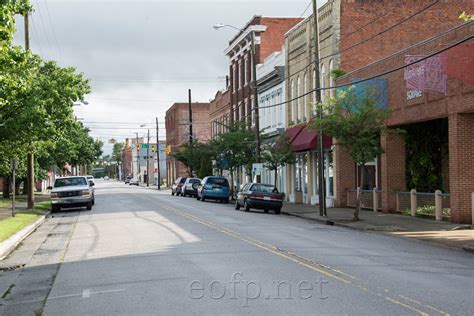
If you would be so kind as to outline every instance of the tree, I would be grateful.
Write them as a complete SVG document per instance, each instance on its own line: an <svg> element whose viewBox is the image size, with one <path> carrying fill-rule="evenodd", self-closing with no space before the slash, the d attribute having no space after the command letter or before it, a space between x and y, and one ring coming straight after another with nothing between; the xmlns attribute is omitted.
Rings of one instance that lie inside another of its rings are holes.
<svg viewBox="0 0 474 316"><path fill-rule="evenodd" d="M206 143L192 142L192 143L183 145L180 151L172 155L179 161L187 167L189 176L197 175L197 177L202 178L209 176L212 172L212 167L211 162L213 155L213 149L210 143Z"/></svg>
<svg viewBox="0 0 474 316"><path fill-rule="evenodd" d="M112 156L112 160L118 163L122 161L122 152L124 148L124 144L122 143L116 143L113 145Z"/></svg>
<svg viewBox="0 0 474 316"><path fill-rule="evenodd" d="M293 163L295 159L295 156L290 147L291 147L290 141L286 135L281 135L276 141L275 143L267 145L263 148L262 157L261 157L265 167L266 168L271 171L274 171L274 183L275 187L277 186L278 170L281 167L285 166L286 164Z"/></svg>
<svg viewBox="0 0 474 316"><path fill-rule="evenodd" d="M246 166L247 171L251 171L252 164L255 160L256 155L255 151L256 147L256 135L254 131L248 129L246 123L235 122L228 132L219 134L217 138L211 142L214 149L214 158L216 161L218 168L222 170L226 169L230 171L232 187L231 188L232 197L234 193L234 184L233 173L237 167Z"/></svg>
<svg viewBox="0 0 474 316"><path fill-rule="evenodd" d="M385 124L386 119L390 116L390 111L379 106L378 95L373 89L366 89L362 92L353 87L345 91L338 93L337 97L329 100L325 107L327 111L324 115L322 119L316 118L311 127L317 130L322 129L323 134L333 136L336 140L335 145L340 147L347 152L361 170L360 180L361 179L360 185L363 189L364 183L364 170L367 163L374 160L379 155L383 152L380 143L380 136L389 132ZM357 203L354 215L354 221L358 221L361 204L361 189L357 197Z"/></svg>

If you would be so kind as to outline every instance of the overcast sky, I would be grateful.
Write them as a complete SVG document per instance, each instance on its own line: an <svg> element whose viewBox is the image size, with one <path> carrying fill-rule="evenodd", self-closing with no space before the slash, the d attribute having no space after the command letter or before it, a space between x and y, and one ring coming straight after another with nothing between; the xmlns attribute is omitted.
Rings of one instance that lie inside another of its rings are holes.
<svg viewBox="0 0 474 316"><path fill-rule="evenodd" d="M106 143L104 147L106 153L110 152L111 145L107 144L107 139L114 138L120 141L139 132L142 137L148 126L140 129L140 123L154 123L156 115L162 123L166 112L173 102L187 101L187 89L192 89L193 101L208 102L218 90L224 87L228 68L228 62L223 52L235 31L229 28L213 31L212 24L223 23L241 27L254 15L290 17L298 17L308 8L304 16L311 14L310 0L264 0L250 1L240 0L174 1L106 0L43 0L32 2L35 9L30 23L31 49L46 59L56 59L61 66L74 66L91 80L92 92L86 99L89 104L75 108L77 117L84 119L85 125L91 127L93 137L98 137ZM23 19L18 19L15 43L23 45ZM159 139L164 139L165 133L163 128ZM318 0L319 6L327 0Z"/></svg>

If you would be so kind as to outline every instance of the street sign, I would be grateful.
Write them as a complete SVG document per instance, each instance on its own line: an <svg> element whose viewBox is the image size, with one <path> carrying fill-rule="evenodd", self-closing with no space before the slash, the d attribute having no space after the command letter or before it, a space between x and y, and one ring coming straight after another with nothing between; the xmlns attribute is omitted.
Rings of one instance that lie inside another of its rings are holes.
<svg viewBox="0 0 474 316"><path fill-rule="evenodd" d="M253 173L256 175L261 175L261 174L263 171L263 163L253 163L252 166Z"/></svg>
<svg viewBox="0 0 474 316"><path fill-rule="evenodd" d="M18 168L18 162L15 158L11 160L11 170L17 170Z"/></svg>
<svg viewBox="0 0 474 316"><path fill-rule="evenodd" d="M141 144L141 148L147 149L148 148L148 144Z"/></svg>

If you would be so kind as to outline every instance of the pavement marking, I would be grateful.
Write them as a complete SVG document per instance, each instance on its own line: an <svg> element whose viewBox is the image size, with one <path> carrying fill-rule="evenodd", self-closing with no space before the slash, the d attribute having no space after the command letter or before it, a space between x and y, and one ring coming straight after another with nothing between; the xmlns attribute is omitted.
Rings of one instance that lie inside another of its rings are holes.
<svg viewBox="0 0 474 316"><path fill-rule="evenodd" d="M428 316L429 314L419 310L413 307L391 298L386 296L383 297L388 301L393 303L399 305L416 312L422 316Z"/></svg>
<svg viewBox="0 0 474 316"><path fill-rule="evenodd" d="M83 290L82 294L82 298L90 298L90 289L87 289Z"/></svg>
<svg viewBox="0 0 474 316"><path fill-rule="evenodd" d="M425 305L426 307L435 311L445 316L450 316L450 314L441 310L438 309L430 305Z"/></svg>
<svg viewBox="0 0 474 316"><path fill-rule="evenodd" d="M421 316L429 316L429 314L419 309L399 301L395 299L372 291L367 288L334 274L320 269L305 262L306 261L323 266L322 264L315 263L311 260L298 256L291 256L290 253L284 253L277 247L247 236L243 236L242 234L220 226L216 224L186 212L167 205L168 206L162 206L162 208L201 224L209 227L215 230L240 240L244 242L255 246L266 251L296 263L314 271L318 272L326 276L339 281L343 283L373 294L382 297L389 302L396 305L401 306L417 313ZM423 305L426 307L436 311L446 316L449 316L449 314L433 307L429 305ZM399 296L405 299L423 306L421 302L416 301L402 296ZM343 275L356 279L356 278L347 274L343 273ZM390 292L386 288L384 292ZM339 270L330 269L335 272Z"/></svg>

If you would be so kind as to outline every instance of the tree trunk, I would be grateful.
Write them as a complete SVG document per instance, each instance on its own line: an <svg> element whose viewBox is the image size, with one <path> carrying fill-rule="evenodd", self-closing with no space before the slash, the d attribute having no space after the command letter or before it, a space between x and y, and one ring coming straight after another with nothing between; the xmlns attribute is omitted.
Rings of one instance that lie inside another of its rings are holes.
<svg viewBox="0 0 474 316"><path fill-rule="evenodd" d="M363 190L364 185L365 169L365 164L364 164L359 167L361 167L360 184L360 190L357 190L357 198L356 207L353 220L355 221L359 221L359 214L361 206Z"/></svg>
<svg viewBox="0 0 474 316"><path fill-rule="evenodd" d="M18 196L20 195L20 190L21 180L17 180L16 182L15 180L15 195Z"/></svg>
<svg viewBox="0 0 474 316"><path fill-rule="evenodd" d="M277 180L278 174L278 170L277 167L274 171L274 186L277 187Z"/></svg>
<svg viewBox="0 0 474 316"><path fill-rule="evenodd" d="M27 178L24 178L22 179L23 185L22 195L27 195L28 189L28 182Z"/></svg>
<svg viewBox="0 0 474 316"><path fill-rule="evenodd" d="M3 180L3 198L7 198L7 200L10 196L10 177L5 177L4 175Z"/></svg>

